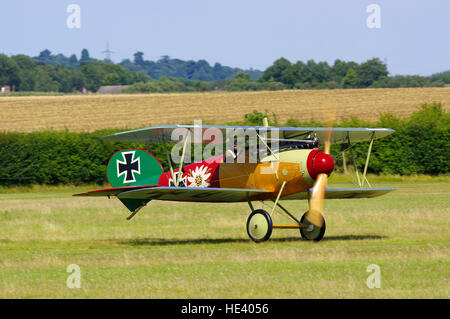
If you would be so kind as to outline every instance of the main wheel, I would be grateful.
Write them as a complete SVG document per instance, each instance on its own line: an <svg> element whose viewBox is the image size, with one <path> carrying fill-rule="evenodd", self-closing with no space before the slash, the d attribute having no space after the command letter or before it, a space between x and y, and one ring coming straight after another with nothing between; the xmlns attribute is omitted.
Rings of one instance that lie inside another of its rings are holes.
<svg viewBox="0 0 450 319"><path fill-rule="evenodd" d="M300 228L300 232L301 236L304 240L320 241L324 236L326 230L326 226L325 219L323 219L323 223L322 227L318 227L312 224L306 219L306 214L308 213L304 213L300 220L300 222L304 225L309 226L306 228Z"/></svg>
<svg viewBox="0 0 450 319"><path fill-rule="evenodd" d="M269 239L271 235L273 226L272 219L267 211L262 209L258 209L253 211L249 216L247 220L247 232L250 238L257 243L265 241Z"/></svg>

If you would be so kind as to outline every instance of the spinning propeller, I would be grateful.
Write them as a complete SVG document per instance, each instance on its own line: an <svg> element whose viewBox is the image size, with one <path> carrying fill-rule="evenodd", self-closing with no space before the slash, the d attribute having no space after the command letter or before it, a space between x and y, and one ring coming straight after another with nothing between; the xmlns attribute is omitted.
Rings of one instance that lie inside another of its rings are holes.
<svg viewBox="0 0 450 319"><path fill-rule="evenodd" d="M314 156L312 164L317 175L315 182L312 189L311 197L309 203L309 209L306 215L306 218L309 222L318 227L322 227L324 221L323 214L325 190L327 183L328 176L330 175L334 168L334 159L330 156L330 152L332 133L332 122L334 121L336 108L332 107L332 112L328 112L328 118L326 122L328 122L328 130L325 131L324 136L324 150L319 152Z"/></svg>

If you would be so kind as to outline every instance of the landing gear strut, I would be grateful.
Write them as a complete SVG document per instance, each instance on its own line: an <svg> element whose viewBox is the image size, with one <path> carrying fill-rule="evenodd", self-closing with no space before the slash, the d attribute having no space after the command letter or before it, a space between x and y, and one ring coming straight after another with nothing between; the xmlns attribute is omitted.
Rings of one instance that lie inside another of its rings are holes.
<svg viewBox="0 0 450 319"><path fill-rule="evenodd" d="M299 229L302 239L309 241L313 241L317 242L323 239L326 229L326 224L324 219L322 227L318 227L311 223L306 218L306 214L305 212L299 221L295 219L297 223L294 225L274 225L270 214L266 211L262 209L257 209L252 211L247 220L246 228L249 238L257 243L267 241L270 237L274 228L285 229ZM291 218L296 218L286 211ZM284 210L284 207L280 207Z"/></svg>

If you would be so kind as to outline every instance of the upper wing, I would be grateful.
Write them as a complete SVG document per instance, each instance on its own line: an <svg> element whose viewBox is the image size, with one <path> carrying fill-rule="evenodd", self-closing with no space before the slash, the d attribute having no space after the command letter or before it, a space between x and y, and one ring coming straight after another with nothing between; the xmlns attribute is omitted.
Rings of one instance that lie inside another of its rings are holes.
<svg viewBox="0 0 450 319"><path fill-rule="evenodd" d="M337 199L360 198L368 198L380 196L395 190L394 188L326 188L325 191L325 199ZM310 190L302 192L285 196L280 199L284 200L289 200L308 199L308 194L312 191Z"/></svg>
<svg viewBox="0 0 450 319"><path fill-rule="evenodd" d="M186 129L193 131L200 130L199 138L192 139L191 142L196 143L224 143L227 131L255 129L259 132L267 132L271 137L271 141L276 134L272 133L277 129L278 133L277 139L285 139L290 140L307 138L315 133L319 139L323 140L325 131L333 130L332 139L332 143L341 143L346 142L348 138L354 143L369 140L373 137L376 139L384 137L394 132L394 130L386 128L343 128L339 127L335 128L313 127L273 127L251 126L234 126L196 125L164 125L160 126L150 127L129 131L121 132L103 137L103 139L124 142L160 143L164 141L171 142L169 141L178 142L181 135L183 136ZM218 132L221 132L221 138L216 137ZM174 139L171 138L174 132ZM174 131L179 129L179 133Z"/></svg>

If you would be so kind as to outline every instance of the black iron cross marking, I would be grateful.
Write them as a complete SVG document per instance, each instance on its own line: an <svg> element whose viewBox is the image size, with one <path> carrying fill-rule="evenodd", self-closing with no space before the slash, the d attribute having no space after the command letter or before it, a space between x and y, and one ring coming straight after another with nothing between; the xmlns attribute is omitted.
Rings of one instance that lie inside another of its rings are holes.
<svg viewBox="0 0 450 319"><path fill-rule="evenodd" d="M125 161L121 161L117 160L117 173L118 178L122 175L124 175L124 179L123 183L128 183L135 182L136 180L134 174L135 173L140 174L140 156L136 159L134 159L135 151L130 151L132 152L126 152L122 153L124 160Z"/></svg>

